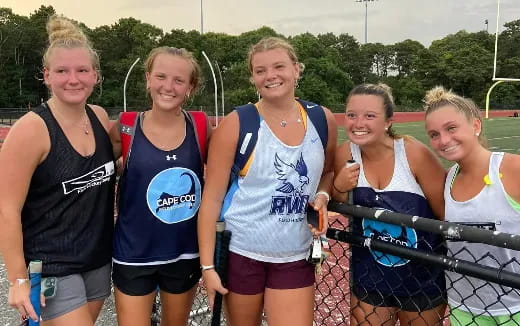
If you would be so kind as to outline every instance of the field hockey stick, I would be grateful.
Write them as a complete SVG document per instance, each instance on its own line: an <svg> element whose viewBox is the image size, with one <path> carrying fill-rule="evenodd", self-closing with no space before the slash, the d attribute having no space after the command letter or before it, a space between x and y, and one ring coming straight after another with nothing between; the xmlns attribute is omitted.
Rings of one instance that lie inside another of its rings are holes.
<svg viewBox="0 0 520 326"><path fill-rule="evenodd" d="M38 321L36 322L31 319L28 320L28 326L40 326L40 316L41 312L40 307L41 285L42 262L38 260L30 261L28 271L29 269L29 276L31 288L30 295L30 300L34 310L37 316Z"/></svg>
<svg viewBox="0 0 520 326"><path fill-rule="evenodd" d="M231 231L225 229L225 223L226 222L222 221L217 222L217 227L215 247L215 269L219 276L223 286L225 286L227 282L228 262L229 247L229 243L231 238ZM221 293L216 292L214 301L212 318L211 322L211 326L216 326L220 325L222 306L223 297Z"/></svg>

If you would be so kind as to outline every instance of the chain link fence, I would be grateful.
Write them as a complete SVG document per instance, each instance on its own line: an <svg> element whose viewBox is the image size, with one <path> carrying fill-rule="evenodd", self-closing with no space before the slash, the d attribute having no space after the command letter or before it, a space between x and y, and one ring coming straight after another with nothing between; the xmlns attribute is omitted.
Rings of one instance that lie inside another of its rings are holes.
<svg viewBox="0 0 520 326"><path fill-rule="evenodd" d="M367 326L403 324L418 325L520 325L520 236L497 232L491 227L444 222L369 208L331 202L329 210L341 213L328 230L328 257L322 268L322 274L317 276L315 303L314 325L360 325ZM375 234L367 236L353 227L355 219L363 218L393 225L401 232L393 234ZM435 233L443 239L438 247L425 250L420 244L411 243L405 244L402 234L411 230ZM200 285L189 325L210 325L211 316L205 300L204 288ZM359 253L355 250L366 250L374 259L374 264L368 266L358 259ZM411 270L420 272L410 273L398 268L409 264L415 265ZM503 259L503 252L507 252L509 256ZM394 274L388 274L391 269L395 269ZM386 277L374 278L379 274ZM225 318L220 325L225 325Z"/></svg>
<svg viewBox="0 0 520 326"><path fill-rule="evenodd" d="M323 274L317 282L315 325L393 325L400 319L401 324L424 325L444 324L461 325L481 325L488 322L494 325L520 325L520 260L520 236L502 233L484 225L465 225L439 221L346 204L330 203L329 209L351 217L339 217L327 232L330 246L330 255L327 260ZM402 233L412 229L434 233L446 239L437 247L430 250L417 249L420 245L403 243ZM352 226L355 220L361 218L391 225L402 232L372 234L367 236ZM355 250L367 250L377 263L367 266L357 258L360 254ZM406 273L399 267L412 263L420 273ZM443 282L439 282L437 270L442 271ZM389 274L389 269L395 269L395 273ZM373 278L379 274L386 277ZM397 308L383 308L384 305ZM403 294L403 289L410 291Z"/></svg>

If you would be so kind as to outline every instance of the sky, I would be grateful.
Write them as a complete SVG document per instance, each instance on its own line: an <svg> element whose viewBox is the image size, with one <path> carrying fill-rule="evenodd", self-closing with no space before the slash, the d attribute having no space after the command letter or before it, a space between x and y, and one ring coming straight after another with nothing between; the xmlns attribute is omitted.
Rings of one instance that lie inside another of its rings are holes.
<svg viewBox="0 0 520 326"><path fill-rule="evenodd" d="M56 0L49 1L25 0L0 0L0 7L10 7L16 14L28 16L42 5L52 5L57 13L84 23L91 28L103 25L111 25L121 18L131 17L156 26L167 32L173 29L201 30L201 1L203 10L203 32L217 32L236 35L265 26L271 27L277 32L287 36L309 32L315 35L331 32L335 34L347 33L353 36L362 44L365 40L365 3L360 0L186 0ZM417 40L427 47L433 41L462 30L475 32L488 29L491 34L496 31L497 0L371 0L366 3L368 10L367 19L368 42L373 43L393 44L408 39ZM520 0L500 0L500 26L509 21L520 19ZM487 18L488 26L484 23Z"/></svg>

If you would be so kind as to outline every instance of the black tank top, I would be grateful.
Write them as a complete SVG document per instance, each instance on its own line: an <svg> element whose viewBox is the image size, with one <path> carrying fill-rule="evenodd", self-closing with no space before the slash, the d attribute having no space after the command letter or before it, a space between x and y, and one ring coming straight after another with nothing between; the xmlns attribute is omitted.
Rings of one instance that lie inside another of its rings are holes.
<svg viewBox="0 0 520 326"><path fill-rule="evenodd" d="M22 211L22 222L24 253L26 262L33 260L43 260L43 276L60 276L84 272L98 268L110 262L111 256L114 208L114 161L110 138L92 110L86 105L86 110L95 138L96 150L90 157L83 157L72 146L45 103L32 111L43 119L49 132L51 146L47 157L36 169L32 177L26 199Z"/></svg>

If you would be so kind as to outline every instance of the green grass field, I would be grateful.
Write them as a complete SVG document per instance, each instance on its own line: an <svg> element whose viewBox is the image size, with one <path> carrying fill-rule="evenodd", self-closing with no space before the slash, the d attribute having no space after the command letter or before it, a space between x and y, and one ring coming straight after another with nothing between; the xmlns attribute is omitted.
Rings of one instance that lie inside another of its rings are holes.
<svg viewBox="0 0 520 326"><path fill-rule="evenodd" d="M484 120L484 133L488 140L489 144L489 149L493 151L502 151L516 154L520 154L520 118L496 118ZM395 123L394 128L398 134L404 134L413 136L425 144L429 145L426 133L424 127L424 121L419 122ZM342 142L346 140L344 128L340 125L338 136L338 141ZM443 160L443 166L448 167L453 164Z"/></svg>

